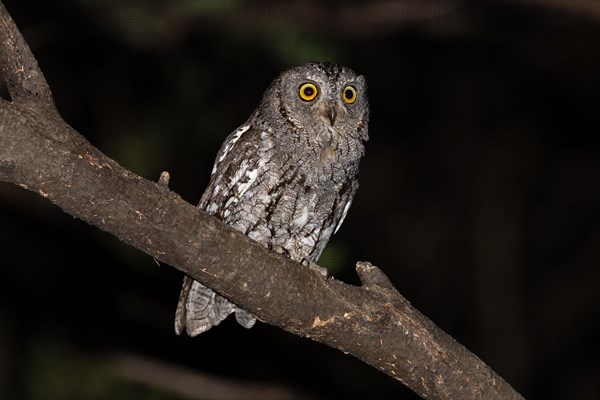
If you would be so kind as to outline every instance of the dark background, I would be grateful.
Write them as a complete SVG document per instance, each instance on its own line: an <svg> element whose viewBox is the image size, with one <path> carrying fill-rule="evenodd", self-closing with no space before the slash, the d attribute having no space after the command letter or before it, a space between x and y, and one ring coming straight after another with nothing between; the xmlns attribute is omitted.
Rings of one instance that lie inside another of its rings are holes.
<svg viewBox="0 0 600 400"><path fill-rule="evenodd" d="M320 263L345 282L358 283L353 267L355 260L368 260L381 267L399 289L419 310L486 362L528 399L600 399L600 154L599 149L600 3L593 1L547 1L313 2L173 1L169 2L74 0L49 1L12 0L4 2L35 54L47 78L63 118L102 151L139 175L155 180L164 169L171 173L171 188L195 205L206 186L214 157L224 137L247 119L273 77L286 67L311 60L328 60L345 64L368 77L372 114L367 154L361 166L361 186L343 228L331 241ZM124 398L175 399L185 397L188 388L200 397L218 397L219 390L208 386L209 396L196 389L207 378L224 379L229 387L257 383L280 390L275 397L342 398L417 398L404 386L350 356L261 323L248 332L231 319L195 339L174 335L173 318L182 276L178 271L120 243L117 239L68 215L39 196L8 184L0 184L0 398ZM181 383L168 372L182 370L193 378Z"/></svg>

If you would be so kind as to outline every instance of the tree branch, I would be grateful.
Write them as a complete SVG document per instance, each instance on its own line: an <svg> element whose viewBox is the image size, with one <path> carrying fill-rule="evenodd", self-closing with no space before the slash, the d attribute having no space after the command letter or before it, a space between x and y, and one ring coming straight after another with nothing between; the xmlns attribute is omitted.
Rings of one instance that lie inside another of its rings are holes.
<svg viewBox="0 0 600 400"><path fill-rule="evenodd" d="M134 174L100 152L60 118L55 110L49 88L32 54L3 5L0 2L0 65L13 101L0 101L0 180L17 184L48 199L68 213L118 237L122 241L190 275L252 313L262 321L301 336L307 337L353 355L400 381L425 398L442 399L519 399L520 395L478 358L442 331L410 305L379 269L367 263L357 263L357 271L364 286L355 287L333 279L325 279L310 268L275 254L186 202L169 190L167 184L149 181Z"/></svg>
<svg viewBox="0 0 600 400"><path fill-rule="evenodd" d="M0 43L0 54L2 58L0 73L3 75L10 94L14 102L29 100L34 101L39 105L51 109L55 108L51 92L39 67L35 58L29 49L23 37L2 3L0 3L0 12L2 16L0 20L2 35Z"/></svg>

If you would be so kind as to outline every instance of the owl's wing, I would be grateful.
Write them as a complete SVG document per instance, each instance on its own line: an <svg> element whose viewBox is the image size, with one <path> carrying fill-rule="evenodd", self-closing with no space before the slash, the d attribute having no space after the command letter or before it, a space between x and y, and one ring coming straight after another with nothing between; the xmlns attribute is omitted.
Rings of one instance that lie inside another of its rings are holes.
<svg viewBox="0 0 600 400"><path fill-rule="evenodd" d="M254 147L247 138L240 140L244 134L251 135L255 133L248 125L244 125L228 136L217 155L209 184L202 197L198 206L205 211L227 222L228 218L232 215L231 211L245 191L250 187L257 175L258 161L258 155ZM237 307L226 299L190 277L185 275L176 312L175 325L176 334L179 334L185 330L190 336L195 336L206 331L222 322L230 313L235 312L238 323L247 328L251 328L256 320L251 314Z"/></svg>
<svg viewBox="0 0 600 400"><path fill-rule="evenodd" d="M233 132L226 138L217 155L212 171L210 181L198 205L201 209L231 225L228 217L233 209L238 208L237 204L246 191L260 180L259 171L259 160L261 156L261 151L264 151L265 142L261 139L260 134L250 123L242 126Z"/></svg>

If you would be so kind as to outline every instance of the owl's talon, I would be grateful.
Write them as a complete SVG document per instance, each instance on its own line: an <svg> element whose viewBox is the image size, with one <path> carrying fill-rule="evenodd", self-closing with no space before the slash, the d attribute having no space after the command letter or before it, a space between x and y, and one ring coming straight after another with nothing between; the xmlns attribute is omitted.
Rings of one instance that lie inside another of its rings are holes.
<svg viewBox="0 0 600 400"><path fill-rule="evenodd" d="M329 274L327 269L322 267L312 261L312 260L305 258L301 261L302 266L309 267L309 268L321 276L325 279L329 278Z"/></svg>
<svg viewBox="0 0 600 400"><path fill-rule="evenodd" d="M272 243L268 243L267 246L268 250L275 253L283 256L287 258L291 258L290 253L285 247L278 245L273 245Z"/></svg>

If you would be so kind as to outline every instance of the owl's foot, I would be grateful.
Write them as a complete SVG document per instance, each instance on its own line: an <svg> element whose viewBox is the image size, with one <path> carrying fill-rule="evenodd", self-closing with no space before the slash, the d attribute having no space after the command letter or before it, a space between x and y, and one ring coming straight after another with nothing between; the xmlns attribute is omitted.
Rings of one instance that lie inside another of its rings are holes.
<svg viewBox="0 0 600 400"><path fill-rule="evenodd" d="M306 258L304 258L301 262L302 265L309 268L325 279L327 279L329 276L327 269L319 266L311 260Z"/></svg>
<svg viewBox="0 0 600 400"><path fill-rule="evenodd" d="M270 252L274 252L278 254L282 255L287 258L291 258L290 253L286 248L280 245L274 245L271 243L268 244L268 249Z"/></svg>

